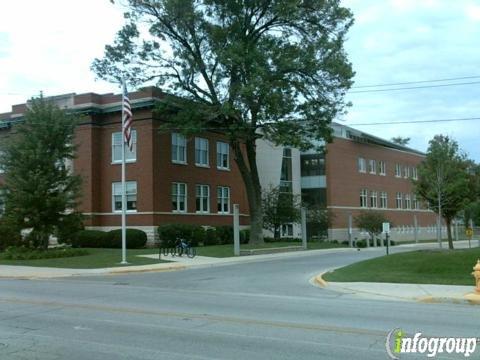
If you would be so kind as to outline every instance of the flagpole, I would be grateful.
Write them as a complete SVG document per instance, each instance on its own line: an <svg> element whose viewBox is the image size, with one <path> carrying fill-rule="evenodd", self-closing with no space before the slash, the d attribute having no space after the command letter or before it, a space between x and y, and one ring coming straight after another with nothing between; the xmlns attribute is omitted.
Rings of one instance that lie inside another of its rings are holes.
<svg viewBox="0 0 480 360"><path fill-rule="evenodd" d="M126 257L126 195L126 158L125 154L126 150L125 144L124 129L125 124L124 103L125 83L126 82L122 81L122 111L121 115L122 119L122 127L121 131L122 143L122 168L121 173L122 179L122 214L121 218L122 224L122 259L121 264L127 264Z"/></svg>

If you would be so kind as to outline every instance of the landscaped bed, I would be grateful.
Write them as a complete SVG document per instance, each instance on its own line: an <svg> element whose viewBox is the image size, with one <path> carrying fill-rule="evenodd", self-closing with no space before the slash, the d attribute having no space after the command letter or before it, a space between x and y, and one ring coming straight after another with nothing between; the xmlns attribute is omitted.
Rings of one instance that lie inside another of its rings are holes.
<svg viewBox="0 0 480 360"><path fill-rule="evenodd" d="M356 263L336 270L323 276L324 280L335 282L378 282L401 283L432 284L459 285L474 285L474 279L471 274L472 268L480 257L480 247L475 249L459 250L425 250L395 254L381 257Z"/></svg>

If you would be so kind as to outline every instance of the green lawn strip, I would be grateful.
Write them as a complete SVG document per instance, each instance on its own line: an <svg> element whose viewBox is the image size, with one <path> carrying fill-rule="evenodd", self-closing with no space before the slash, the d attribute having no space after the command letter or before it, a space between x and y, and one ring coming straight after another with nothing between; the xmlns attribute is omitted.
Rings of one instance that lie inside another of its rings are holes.
<svg viewBox="0 0 480 360"><path fill-rule="evenodd" d="M197 255L211 257L230 257L234 256L233 244L227 245L217 245L201 247L197 247ZM285 247L292 246L301 246L301 242L296 241L294 242L277 242L265 243L261 245L242 244L240 247L241 250L262 249L271 248ZM307 244L309 250L318 249L324 249L342 247L346 247L340 244L328 242L311 242Z"/></svg>
<svg viewBox="0 0 480 360"><path fill-rule="evenodd" d="M460 250L424 250L390 255L377 258L356 263L336 270L323 276L324 280L335 282L378 282L401 283L432 284L457 285L474 285L474 279L471 274L472 268L480 257L480 248Z"/></svg>
<svg viewBox="0 0 480 360"><path fill-rule="evenodd" d="M123 265L119 264L122 258L122 253L121 249L97 249L89 248L89 255L63 258L28 260L4 260L0 253L0 265L15 265L41 267L67 268L82 269L88 269L112 267L120 267L136 265L142 265L155 264L159 263L159 259L153 259L135 256L137 255L158 253L158 250L152 249L127 249L127 257L128 265Z"/></svg>

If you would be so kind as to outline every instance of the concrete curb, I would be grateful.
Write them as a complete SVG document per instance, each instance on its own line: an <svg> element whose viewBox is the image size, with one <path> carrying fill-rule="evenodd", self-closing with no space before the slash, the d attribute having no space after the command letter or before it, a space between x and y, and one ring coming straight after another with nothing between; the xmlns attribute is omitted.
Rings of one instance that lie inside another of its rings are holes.
<svg viewBox="0 0 480 360"><path fill-rule="evenodd" d="M364 288L360 289L353 289L343 285L338 282L328 282L323 279L323 275L333 270L328 270L320 273L312 278L310 282L314 285L321 288L328 288L328 290L346 294L363 295L372 298L379 298L394 301L413 301L428 304L435 304L442 303L457 304L480 305L480 293L469 293L456 296L425 295L411 296L400 296L392 293L372 291ZM364 283L367 288L368 284L377 285L382 283ZM402 284L407 285L417 286L420 284Z"/></svg>

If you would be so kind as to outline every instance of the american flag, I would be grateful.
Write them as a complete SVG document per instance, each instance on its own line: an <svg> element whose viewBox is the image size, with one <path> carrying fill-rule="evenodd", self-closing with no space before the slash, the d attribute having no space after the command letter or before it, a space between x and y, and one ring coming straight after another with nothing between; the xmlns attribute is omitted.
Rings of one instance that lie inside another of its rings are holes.
<svg viewBox="0 0 480 360"><path fill-rule="evenodd" d="M133 149L133 140L131 134L131 128L133 120L130 101L128 97L128 93L124 82L123 87L122 112L123 120L123 130L124 140L131 152Z"/></svg>

